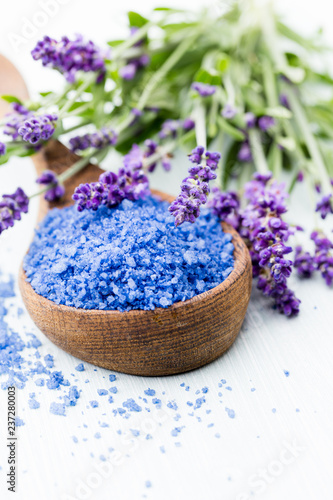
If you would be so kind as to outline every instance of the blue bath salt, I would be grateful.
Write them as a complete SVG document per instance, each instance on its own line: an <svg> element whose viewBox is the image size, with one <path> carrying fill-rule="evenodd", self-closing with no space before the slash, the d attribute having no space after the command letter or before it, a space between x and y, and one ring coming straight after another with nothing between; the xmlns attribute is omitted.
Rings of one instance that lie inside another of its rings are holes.
<svg viewBox="0 0 333 500"><path fill-rule="evenodd" d="M115 374L110 374L109 376L109 380L110 382L114 382L116 379L117 378Z"/></svg>
<svg viewBox="0 0 333 500"><path fill-rule="evenodd" d="M195 224L185 223L176 229L173 216L168 212L168 204L152 197L135 202L125 200L117 207L112 209L102 206L96 211L78 212L75 206L62 209L54 209L49 212L37 230L32 244L24 260L24 268L29 282L37 293L56 303L79 308L127 311L133 309L153 310L157 307L167 307L175 302L184 301L215 287L225 280L234 268L233 247L230 234L224 233L218 220L208 209L204 209Z"/></svg>
<svg viewBox="0 0 333 500"><path fill-rule="evenodd" d="M40 406L40 404L37 400L32 397L28 400L28 404L30 409L38 409Z"/></svg>
<svg viewBox="0 0 333 500"><path fill-rule="evenodd" d="M90 400L90 406L93 408L95 408L99 406L99 404L96 400L92 400L91 402Z"/></svg>
<svg viewBox="0 0 333 500"><path fill-rule="evenodd" d="M123 407L129 409L130 411L137 412L141 412L142 410L142 408L137 404L133 398L129 398L128 400L122 403Z"/></svg>
<svg viewBox="0 0 333 500"><path fill-rule="evenodd" d="M108 390L104 389L97 389L97 391L98 395L103 396L108 394Z"/></svg>
<svg viewBox="0 0 333 500"><path fill-rule="evenodd" d="M156 393L157 392L153 389L148 388L148 389L143 392L148 396L154 396Z"/></svg>
<svg viewBox="0 0 333 500"><path fill-rule="evenodd" d="M75 368L75 370L81 372L85 370L83 363L78 364Z"/></svg>
<svg viewBox="0 0 333 500"><path fill-rule="evenodd" d="M109 392L116 394L118 391L117 387L111 387L109 390Z"/></svg>
<svg viewBox="0 0 333 500"><path fill-rule="evenodd" d="M50 406L50 412L56 415L66 416L66 409L65 404L60 403L52 402Z"/></svg>
<svg viewBox="0 0 333 500"><path fill-rule="evenodd" d="M20 417L16 416L15 417L15 426L17 427L24 426L25 424L25 423Z"/></svg>
<svg viewBox="0 0 333 500"><path fill-rule="evenodd" d="M286 377L289 377L290 373L288 370L284 370L284 373Z"/></svg>
<svg viewBox="0 0 333 500"><path fill-rule="evenodd" d="M228 417L232 419L235 418L235 411L233 409L225 408L226 411L228 415Z"/></svg>
<svg viewBox="0 0 333 500"><path fill-rule="evenodd" d="M49 355L44 356L45 365L49 368L52 369L54 366L54 359L52 355L51 354L47 354Z"/></svg>
<svg viewBox="0 0 333 500"><path fill-rule="evenodd" d="M68 395L65 395L63 399L66 406L76 406L78 400L80 396L80 394L76 386L72 386L69 390Z"/></svg>

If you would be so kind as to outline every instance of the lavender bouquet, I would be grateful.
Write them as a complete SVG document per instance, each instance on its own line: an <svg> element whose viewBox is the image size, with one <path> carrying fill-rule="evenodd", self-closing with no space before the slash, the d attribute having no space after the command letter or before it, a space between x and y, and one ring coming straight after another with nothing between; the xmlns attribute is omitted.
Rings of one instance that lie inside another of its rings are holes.
<svg viewBox="0 0 333 500"><path fill-rule="evenodd" d="M12 110L1 123L0 164L6 163L11 156L25 156L33 154L52 140L59 139L82 158L60 176L46 170L36 181L41 187L37 193L52 201L63 197L63 182L93 161L102 164L106 169L97 182L78 186L73 195L78 210L96 210L100 205L115 206L125 199L137 200L149 194L149 175L159 165L167 171L171 169L172 153L176 148L183 148L189 155L189 175L182 182L179 195L169 208L177 227L185 222L195 223L202 205L207 204L217 216L237 229L249 247L258 288L273 300L278 310L289 317L298 314L300 302L287 284L293 268L301 277L309 277L318 270L329 286L333 280L333 244L318 227L311 235L314 245L313 254L296 245L294 261L289 258L293 251L290 241L300 227L285 222L289 198L297 182L305 182L317 197L313 208L323 219L333 213L332 186L333 102L332 98L333 80L326 72L314 69L310 63L312 56L324 58L326 49L319 38L305 39L281 21L268 6L254 10L249 1L235 3L218 17L205 10L201 14L158 7L149 20L134 12L129 13L129 33L127 39L110 41L107 48L101 48L79 36L57 40L45 36L31 52L36 63L61 73L65 79L62 93L44 92L34 101L22 102L14 96L1 96L12 105ZM29 196L19 187L14 194L2 196L0 203L0 233L9 228L29 210ZM124 155L120 169L111 171L107 156L112 147ZM280 181L283 169L288 171L289 187Z"/></svg>

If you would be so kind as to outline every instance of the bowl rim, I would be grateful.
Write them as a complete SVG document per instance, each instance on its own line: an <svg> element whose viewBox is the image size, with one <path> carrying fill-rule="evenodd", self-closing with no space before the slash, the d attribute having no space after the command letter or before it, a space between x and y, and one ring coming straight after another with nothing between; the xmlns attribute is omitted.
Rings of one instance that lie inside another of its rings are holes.
<svg viewBox="0 0 333 500"><path fill-rule="evenodd" d="M58 304L37 293L33 288L28 280L22 263L20 269L19 278L20 282L26 293L35 295L39 301L49 308L51 307L68 314L72 314L85 313L85 316L90 316L107 315L111 318L116 318L133 315L135 316L160 315L181 309L185 307L193 306L211 299L216 296L224 293L243 275L246 270L247 266L251 264L251 258L247 246L237 231L228 223L220 222L224 232L232 235L232 242L234 246L234 250L233 254L234 260L234 268L227 278L220 284L206 291L196 295L191 298L184 301L178 301L165 308L157 307L151 310L135 309L127 311L122 311L106 309L87 309ZM152 189L151 192L154 196L160 197L162 201L173 201L175 197L161 191Z"/></svg>

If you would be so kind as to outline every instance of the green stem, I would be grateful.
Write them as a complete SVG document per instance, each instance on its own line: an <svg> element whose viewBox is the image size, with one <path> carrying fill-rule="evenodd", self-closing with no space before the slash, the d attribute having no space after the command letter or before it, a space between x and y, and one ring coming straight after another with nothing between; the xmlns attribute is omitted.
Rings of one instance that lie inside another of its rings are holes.
<svg viewBox="0 0 333 500"><path fill-rule="evenodd" d="M139 100L137 107L139 110L143 110L146 105L149 98L161 81L167 74L177 63L190 47L194 42L194 40L200 35L197 33L184 40L175 50L169 57L165 62L156 72L148 82Z"/></svg>
<svg viewBox="0 0 333 500"><path fill-rule="evenodd" d="M195 128L196 140L197 146L203 146L206 150L207 148L206 123L206 111L204 106L199 99L194 112Z"/></svg>
<svg viewBox="0 0 333 500"><path fill-rule="evenodd" d="M312 133L305 113L294 91L288 86L286 86L286 93L297 124L303 136L313 161L317 168L321 182L324 194L332 193L332 187L330 181L330 179L323 160L316 140Z"/></svg>
<svg viewBox="0 0 333 500"><path fill-rule="evenodd" d="M155 23L149 22L143 26L139 29L124 42L119 45L113 49L112 56L112 60L116 60L116 59L120 58L124 51L125 51L131 47L137 42L143 39L146 35L148 31L154 24Z"/></svg>
<svg viewBox="0 0 333 500"><path fill-rule="evenodd" d="M251 129L249 132L249 138L251 150L256 168L258 172L262 174L266 174L269 170L264 153L261 142L260 135L259 131L255 129Z"/></svg>
<svg viewBox="0 0 333 500"><path fill-rule="evenodd" d="M59 115L59 119L63 118L65 114L70 108L77 100L80 95L96 80L96 74L92 75L79 86L75 92L74 96L66 102L64 106L60 109Z"/></svg>

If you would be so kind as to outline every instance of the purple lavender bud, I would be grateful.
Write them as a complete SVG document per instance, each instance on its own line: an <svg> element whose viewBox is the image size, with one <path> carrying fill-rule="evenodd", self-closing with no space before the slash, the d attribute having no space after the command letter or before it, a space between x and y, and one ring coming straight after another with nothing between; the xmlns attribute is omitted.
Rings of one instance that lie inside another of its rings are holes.
<svg viewBox="0 0 333 500"><path fill-rule="evenodd" d="M317 203L316 208L316 212L320 213L322 219L325 219L328 214L333 212L332 198L332 194L328 194L330 195L323 196L323 198Z"/></svg>
<svg viewBox="0 0 333 500"><path fill-rule="evenodd" d="M136 64L134 63L130 63L120 68L119 73L120 76L125 80L132 80L135 76L138 68Z"/></svg>
<svg viewBox="0 0 333 500"><path fill-rule="evenodd" d="M262 174L258 172L256 172L253 176L254 180L260 182L265 185L272 179L272 173L270 172L266 174Z"/></svg>
<svg viewBox="0 0 333 500"><path fill-rule="evenodd" d="M228 103L224 106L224 107L221 114L222 114L223 117L227 119L231 119L234 118L237 113L237 112L236 108L232 105Z"/></svg>
<svg viewBox="0 0 333 500"><path fill-rule="evenodd" d="M304 252L301 246L295 246L295 255L294 266L297 270L298 275L302 277L307 278L311 277L316 268L314 263L314 259L309 252Z"/></svg>
<svg viewBox="0 0 333 500"><path fill-rule="evenodd" d="M152 140L149 139L145 141L146 150L144 154L144 158L148 158L156 153L158 146L156 142ZM149 165L148 170L149 172L153 172L155 170L157 163L158 162L152 163L154 164Z"/></svg>
<svg viewBox="0 0 333 500"><path fill-rule="evenodd" d="M11 195L3 195L2 200L0 200L0 234L5 230L14 225L15 220L21 220L21 213L28 213L29 199L21 188L17 188L17 190Z"/></svg>
<svg viewBox="0 0 333 500"><path fill-rule="evenodd" d="M251 112L246 112L244 116L246 126L248 129L253 128L255 127L256 123L256 116Z"/></svg>
<svg viewBox="0 0 333 500"><path fill-rule="evenodd" d="M89 148L102 149L107 146L111 146L116 144L118 138L115 131L109 127L104 127L99 131L81 136L72 137L69 142L71 149L73 152L85 150Z"/></svg>
<svg viewBox="0 0 333 500"><path fill-rule="evenodd" d="M131 58L126 61L126 65L119 69L119 74L122 78L126 80L132 80L136 75L139 69L147 66L150 62L150 58L148 54L143 54L138 57ZM134 44L134 47L140 47L145 43L143 38ZM136 27L130 27L131 36L137 32L138 28Z"/></svg>
<svg viewBox="0 0 333 500"><path fill-rule="evenodd" d="M178 120L174 120L168 119L162 125L161 130L159 134L160 139L165 139L169 137L176 138L177 136L178 131L181 125L179 121Z"/></svg>
<svg viewBox="0 0 333 500"><path fill-rule="evenodd" d="M189 156L190 161L195 164L188 168L190 175L183 180L181 186L181 192L176 199L170 205L169 210L175 218L175 225L178 226L184 222L194 223L200 212L200 206L206 203L209 192L209 181L216 178L216 174L212 171L216 169L220 157L219 153L211 152L207 151L205 155L206 158L205 163L202 159L205 151L203 147L197 146Z"/></svg>
<svg viewBox="0 0 333 500"><path fill-rule="evenodd" d="M197 146L195 149L194 148L189 156L189 160L193 163L197 163L198 164L202 161L202 157L204 153L204 147L200 146Z"/></svg>
<svg viewBox="0 0 333 500"><path fill-rule="evenodd" d="M219 188L215 187L213 190L213 196L208 205L212 210L213 212L220 220L225 221L230 214L239 209L240 205L238 197L236 193L231 191L229 192L221 192Z"/></svg>
<svg viewBox="0 0 333 500"><path fill-rule="evenodd" d="M18 130L19 135L21 135L24 141L28 142L34 145L42 141L47 141L53 134L55 130L55 123L58 119L58 116L55 114L46 114L39 116L34 116L25 120Z"/></svg>
<svg viewBox="0 0 333 500"><path fill-rule="evenodd" d="M195 122L190 118L186 118L183 122L182 127L184 131L189 131L195 128Z"/></svg>
<svg viewBox="0 0 333 500"><path fill-rule="evenodd" d="M193 82L191 86L191 88L197 92L202 97L207 97L213 95L216 91L216 86L199 82Z"/></svg>
<svg viewBox="0 0 333 500"><path fill-rule="evenodd" d="M296 316L299 312L299 306L301 302L300 300L296 298L294 292L287 288L280 294L275 298L277 307L279 311L288 317Z"/></svg>
<svg viewBox="0 0 333 500"><path fill-rule="evenodd" d="M297 182L302 182L304 179L304 175L303 171L299 171L297 175Z"/></svg>
<svg viewBox="0 0 333 500"><path fill-rule="evenodd" d="M6 154L6 145L4 143L0 142L0 156L2 156Z"/></svg>
<svg viewBox="0 0 333 500"><path fill-rule="evenodd" d="M250 146L248 142L249 141L244 141L241 145L240 149L237 156L238 160L242 162L252 162L253 158L252 159L252 154Z"/></svg>
<svg viewBox="0 0 333 500"><path fill-rule="evenodd" d="M45 170L41 175L36 181L38 183L42 185L50 185L50 189L47 190L44 197L47 201L51 202L55 201L59 199L65 194L65 190L63 186L59 184L58 178L56 174L49 170Z"/></svg>
<svg viewBox="0 0 333 500"><path fill-rule="evenodd" d="M5 118L6 120L3 132L6 136L7 135L11 136L12 140L16 140L19 136L19 132L18 131L21 126L25 120L29 117L33 116L33 113L26 108L20 104L15 102L11 104L12 108L13 108L13 112L7 114Z"/></svg>
<svg viewBox="0 0 333 500"><path fill-rule="evenodd" d="M75 80L77 71L92 72L97 72L97 82L99 82L104 78L106 70L105 65L105 59L108 54L100 49L91 41L84 41L82 35L77 35L75 40L71 40L64 36L59 42L47 36L37 43L36 47L31 52L34 60L41 60L43 65L49 67L56 69L63 74L68 82L73 83Z"/></svg>
<svg viewBox="0 0 333 500"><path fill-rule="evenodd" d="M314 263L324 279L327 285L331 286L333 282L333 255L332 251L333 247L333 243L325 236L323 232L312 232L311 237L315 244L315 250Z"/></svg>
<svg viewBox="0 0 333 500"><path fill-rule="evenodd" d="M259 118L258 123L259 126L262 131L266 131L268 130L275 125L275 120L273 117L269 116L263 116Z"/></svg>
<svg viewBox="0 0 333 500"><path fill-rule="evenodd" d="M279 97L280 104L288 109L290 109L290 105L286 94L282 93L281 93Z"/></svg>

